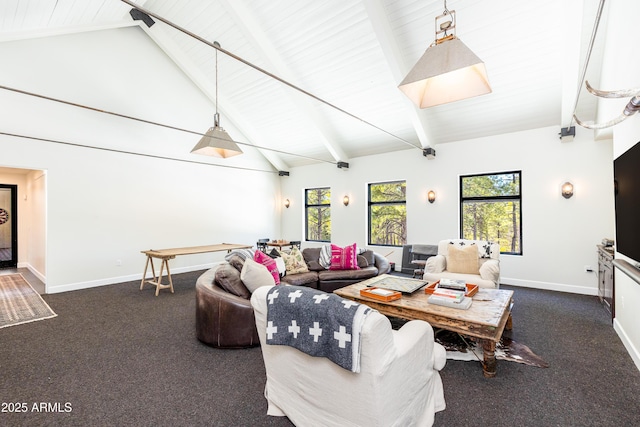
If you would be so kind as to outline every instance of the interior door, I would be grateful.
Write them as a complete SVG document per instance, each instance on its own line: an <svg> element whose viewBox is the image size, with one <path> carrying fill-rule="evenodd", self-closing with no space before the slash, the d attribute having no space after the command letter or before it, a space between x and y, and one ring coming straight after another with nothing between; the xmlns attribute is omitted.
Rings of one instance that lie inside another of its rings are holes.
<svg viewBox="0 0 640 427"><path fill-rule="evenodd" d="M13 268L17 267L18 256L17 243L18 239L17 232L17 185L0 184L0 268Z"/></svg>

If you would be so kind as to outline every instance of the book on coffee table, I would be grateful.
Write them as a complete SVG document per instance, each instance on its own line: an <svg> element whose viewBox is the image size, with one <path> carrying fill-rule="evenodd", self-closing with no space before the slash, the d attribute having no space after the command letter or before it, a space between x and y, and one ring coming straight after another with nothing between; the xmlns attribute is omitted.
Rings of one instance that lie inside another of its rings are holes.
<svg viewBox="0 0 640 427"><path fill-rule="evenodd" d="M401 298L402 294L398 291L396 291L380 288L375 287L360 289L360 295L381 301L393 301Z"/></svg>
<svg viewBox="0 0 640 427"><path fill-rule="evenodd" d="M466 282L463 280L459 280L442 278L438 282L437 288L456 290L462 291L466 291Z"/></svg>
<svg viewBox="0 0 640 427"><path fill-rule="evenodd" d="M465 310L469 309L472 303L472 298L468 297L462 297L462 299L458 301L446 296L436 295L438 294L433 294L427 298L428 304L432 304L444 306L452 308Z"/></svg>
<svg viewBox="0 0 640 427"><path fill-rule="evenodd" d="M466 284L466 289L465 296L467 297L471 297L475 295L478 291L479 289L478 285L474 284ZM428 294L433 294L433 293L438 287L440 280L438 280L438 281L430 283L425 287L425 293Z"/></svg>

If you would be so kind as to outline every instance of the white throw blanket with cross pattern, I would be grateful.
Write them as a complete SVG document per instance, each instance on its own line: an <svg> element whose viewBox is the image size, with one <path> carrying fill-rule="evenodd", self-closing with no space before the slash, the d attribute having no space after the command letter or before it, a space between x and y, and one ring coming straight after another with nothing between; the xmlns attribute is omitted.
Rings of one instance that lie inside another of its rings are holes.
<svg viewBox="0 0 640 427"><path fill-rule="evenodd" d="M267 294L267 311L266 343L272 345L284 345L291 346L311 356L325 357L342 367L353 372L360 372L360 334L366 315L373 310L364 305L330 294L307 287L297 286L274 286Z"/></svg>

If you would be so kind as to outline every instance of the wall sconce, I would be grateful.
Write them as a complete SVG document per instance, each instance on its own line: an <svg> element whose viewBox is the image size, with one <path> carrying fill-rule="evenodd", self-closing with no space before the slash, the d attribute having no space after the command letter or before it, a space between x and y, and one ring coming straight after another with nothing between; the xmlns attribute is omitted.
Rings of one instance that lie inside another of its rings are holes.
<svg viewBox="0 0 640 427"><path fill-rule="evenodd" d="M290 207L290 201L289 199L285 199L284 204L285 207L288 208Z"/></svg>
<svg viewBox="0 0 640 427"><path fill-rule="evenodd" d="M348 206L350 201L349 197L347 196L349 195L345 195L343 198L343 202L344 206Z"/></svg>
<svg viewBox="0 0 640 427"><path fill-rule="evenodd" d="M428 193L427 197L429 202L433 204L436 198L436 195L434 191L432 190L431 189Z"/></svg>
<svg viewBox="0 0 640 427"><path fill-rule="evenodd" d="M573 184L567 181L563 184L561 188L562 190L562 196L567 199L571 198L572 197L574 193L574 189Z"/></svg>

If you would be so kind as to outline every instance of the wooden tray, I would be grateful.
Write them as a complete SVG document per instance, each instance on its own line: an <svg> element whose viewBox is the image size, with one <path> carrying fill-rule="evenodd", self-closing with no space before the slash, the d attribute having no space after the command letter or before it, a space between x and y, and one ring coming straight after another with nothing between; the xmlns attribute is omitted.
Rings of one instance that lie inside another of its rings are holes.
<svg viewBox="0 0 640 427"><path fill-rule="evenodd" d="M466 283L466 289L465 296L470 297L471 297L477 293L479 288L478 285L474 284L470 284ZM425 293L428 294L433 294L435 288L439 282L439 279L438 281L428 284L425 288Z"/></svg>
<svg viewBox="0 0 640 427"><path fill-rule="evenodd" d="M360 289L360 295L373 299L386 302L400 299L402 296L401 292L396 291L392 291L380 288L372 287L368 287L370 288ZM380 295L371 291L377 290L378 289L385 292L389 292L389 295Z"/></svg>

